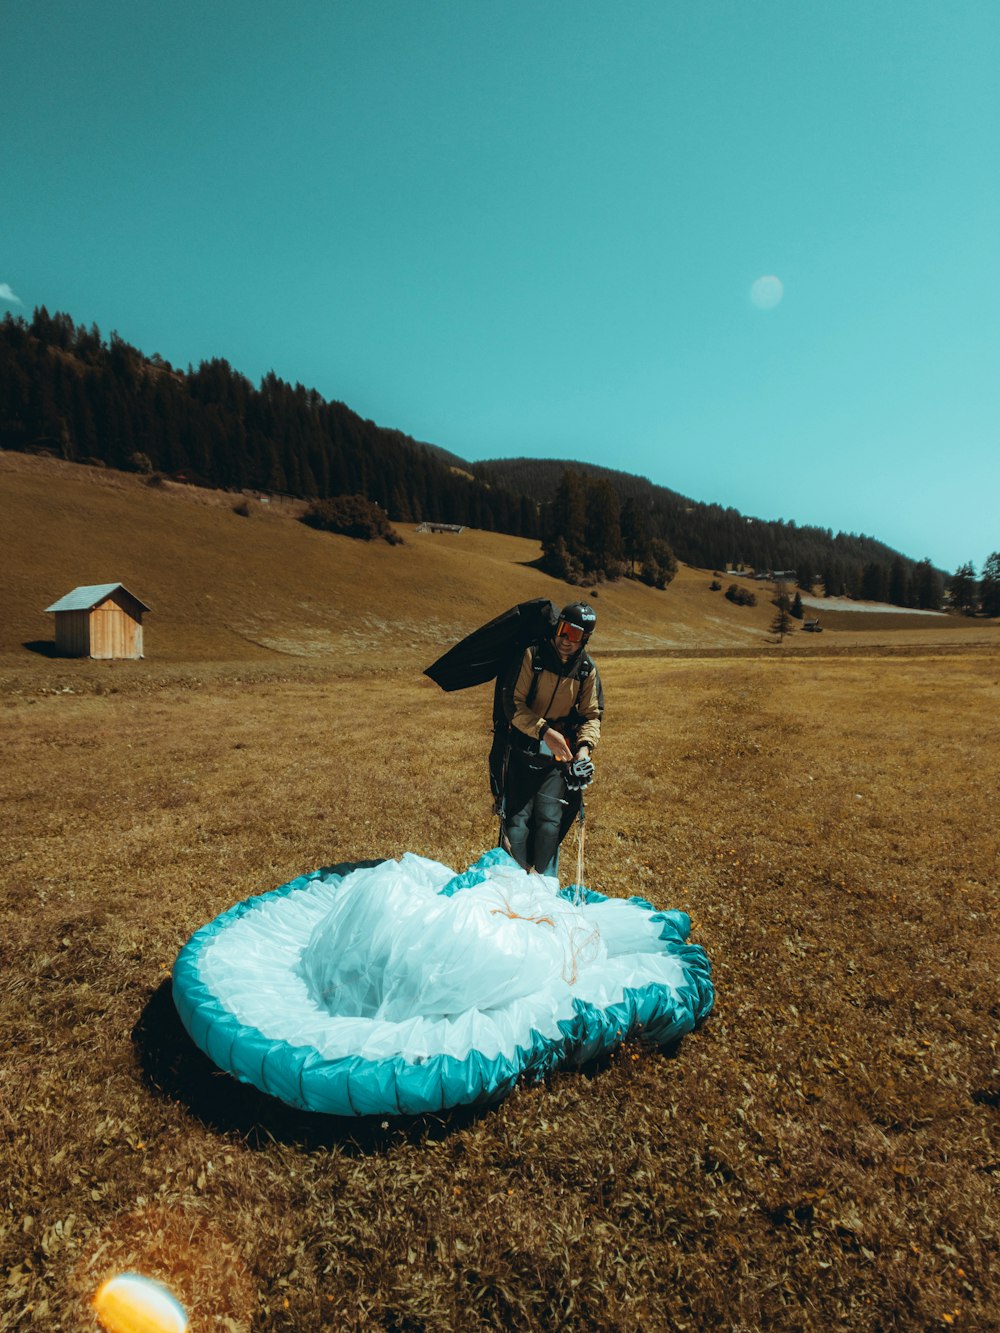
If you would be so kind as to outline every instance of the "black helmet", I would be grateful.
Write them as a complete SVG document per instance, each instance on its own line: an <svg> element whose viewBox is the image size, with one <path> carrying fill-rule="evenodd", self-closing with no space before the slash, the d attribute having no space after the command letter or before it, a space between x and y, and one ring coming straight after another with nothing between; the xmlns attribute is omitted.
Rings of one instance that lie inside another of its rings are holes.
<svg viewBox="0 0 1000 1333"><path fill-rule="evenodd" d="M596 626L596 613L590 605L582 602L575 602L564 607L561 612L554 631L554 638L560 634L563 626L570 626L582 633L581 645L586 643Z"/></svg>

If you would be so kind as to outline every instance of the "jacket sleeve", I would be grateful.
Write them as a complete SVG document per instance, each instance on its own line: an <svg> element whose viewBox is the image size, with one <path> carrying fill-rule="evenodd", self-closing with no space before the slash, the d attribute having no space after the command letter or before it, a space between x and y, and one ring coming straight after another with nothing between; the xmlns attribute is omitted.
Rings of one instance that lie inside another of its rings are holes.
<svg viewBox="0 0 1000 1333"><path fill-rule="evenodd" d="M576 745L588 744L593 750L600 738L601 724L604 708L603 689L596 666L582 683L576 703L577 712L584 720L577 732Z"/></svg>
<svg viewBox="0 0 1000 1333"><path fill-rule="evenodd" d="M503 705L508 721L522 733L533 740L537 740L545 722L545 718L534 712L526 703L527 697L531 689L534 673L532 667L532 651L530 646L525 652L514 680L505 686L503 693Z"/></svg>

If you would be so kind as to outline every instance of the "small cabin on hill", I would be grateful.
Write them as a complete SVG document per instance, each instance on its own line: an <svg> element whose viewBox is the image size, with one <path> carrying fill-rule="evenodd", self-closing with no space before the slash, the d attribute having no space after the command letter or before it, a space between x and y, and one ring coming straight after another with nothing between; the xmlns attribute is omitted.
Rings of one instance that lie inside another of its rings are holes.
<svg viewBox="0 0 1000 1333"><path fill-rule="evenodd" d="M119 583L79 586L47 608L45 613L54 613L56 650L59 655L100 659L138 659L144 657L142 615L151 609Z"/></svg>

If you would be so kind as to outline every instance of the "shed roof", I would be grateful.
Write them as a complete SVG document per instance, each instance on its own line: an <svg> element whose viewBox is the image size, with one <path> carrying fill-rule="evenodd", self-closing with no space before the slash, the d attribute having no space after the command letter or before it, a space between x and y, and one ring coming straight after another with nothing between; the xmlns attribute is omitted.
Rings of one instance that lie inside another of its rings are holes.
<svg viewBox="0 0 1000 1333"><path fill-rule="evenodd" d="M46 613L79 610L89 610L93 608L117 590L121 589L146 612L151 609L119 582L103 584L79 586L45 609Z"/></svg>

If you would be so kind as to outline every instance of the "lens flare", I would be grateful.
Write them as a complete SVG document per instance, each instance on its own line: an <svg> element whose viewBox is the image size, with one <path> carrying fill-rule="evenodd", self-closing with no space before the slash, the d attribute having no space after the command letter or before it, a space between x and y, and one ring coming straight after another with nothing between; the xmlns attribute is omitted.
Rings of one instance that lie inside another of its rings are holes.
<svg viewBox="0 0 1000 1333"><path fill-rule="evenodd" d="M103 1284L94 1298L93 1307L100 1323L107 1333L186 1333L188 1326L187 1316L183 1308L168 1289L160 1283L135 1273L123 1273L111 1278Z"/></svg>

